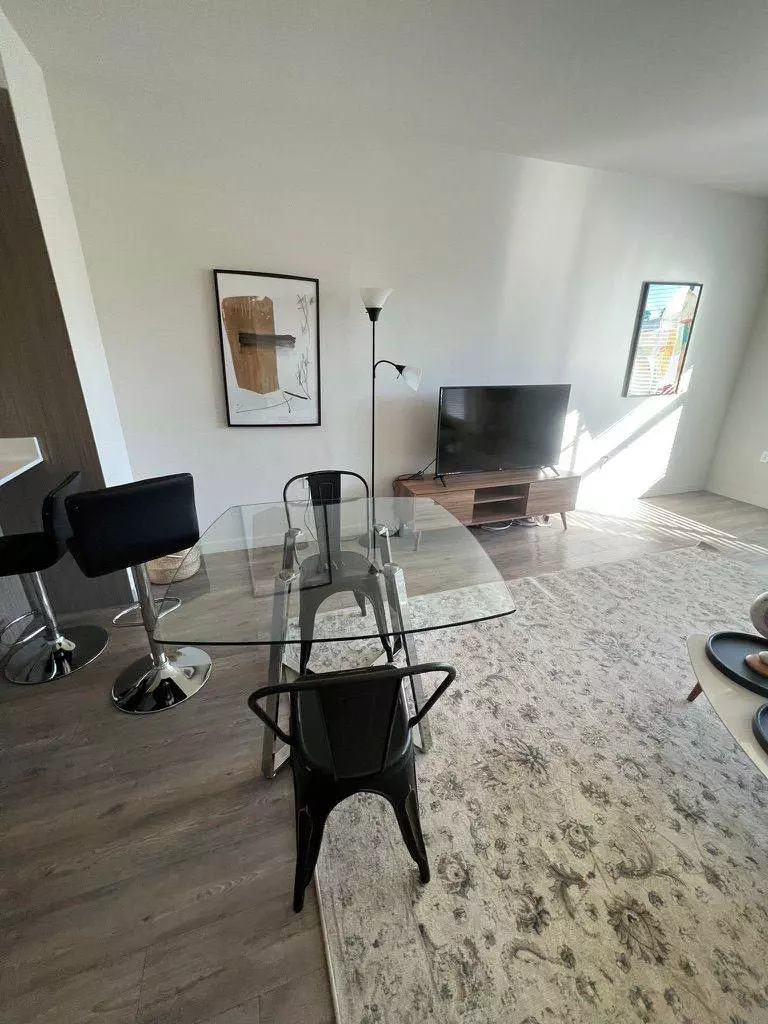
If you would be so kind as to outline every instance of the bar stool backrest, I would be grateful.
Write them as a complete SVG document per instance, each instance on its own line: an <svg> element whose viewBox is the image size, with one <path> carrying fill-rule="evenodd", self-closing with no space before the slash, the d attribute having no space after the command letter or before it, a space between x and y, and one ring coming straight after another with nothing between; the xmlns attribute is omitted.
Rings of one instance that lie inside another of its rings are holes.
<svg viewBox="0 0 768 1024"><path fill-rule="evenodd" d="M199 529L195 506L193 477L188 472L137 481L128 484L75 494L66 498L66 508L73 531L69 544L73 555L82 572L89 577L97 577L188 548L199 540Z"/></svg>
<svg viewBox="0 0 768 1024"><path fill-rule="evenodd" d="M71 534L71 529L65 509L65 498L74 491L79 483L81 475L79 471L75 471L70 474L45 496L43 500L41 514L43 531L51 550L51 564L61 558L67 549L67 543Z"/></svg>

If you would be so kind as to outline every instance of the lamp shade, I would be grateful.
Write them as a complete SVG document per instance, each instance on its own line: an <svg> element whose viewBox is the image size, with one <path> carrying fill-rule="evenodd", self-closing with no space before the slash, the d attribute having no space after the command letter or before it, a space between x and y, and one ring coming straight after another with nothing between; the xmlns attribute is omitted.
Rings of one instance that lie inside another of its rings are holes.
<svg viewBox="0 0 768 1024"><path fill-rule="evenodd" d="M363 304L366 310L375 309L381 309L384 305L387 299L392 294L393 288L366 287L361 289L360 293Z"/></svg>
<svg viewBox="0 0 768 1024"><path fill-rule="evenodd" d="M422 369L410 366L403 366L400 370L400 376L406 385L415 392L419 389L422 377Z"/></svg>

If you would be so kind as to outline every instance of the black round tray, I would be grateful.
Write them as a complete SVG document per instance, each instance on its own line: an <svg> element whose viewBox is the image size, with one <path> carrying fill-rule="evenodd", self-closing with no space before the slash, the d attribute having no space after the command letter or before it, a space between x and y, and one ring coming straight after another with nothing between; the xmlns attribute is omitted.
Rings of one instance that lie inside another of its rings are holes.
<svg viewBox="0 0 768 1024"><path fill-rule="evenodd" d="M745 662L745 658L748 654L757 653L768 649L768 639L757 635L728 631L720 631L711 635L706 644L706 652L710 662L732 680L768 700L768 679L751 669Z"/></svg>
<svg viewBox="0 0 768 1024"><path fill-rule="evenodd" d="M753 732L755 738L761 747L768 753L768 702L759 707L753 718L752 724Z"/></svg>

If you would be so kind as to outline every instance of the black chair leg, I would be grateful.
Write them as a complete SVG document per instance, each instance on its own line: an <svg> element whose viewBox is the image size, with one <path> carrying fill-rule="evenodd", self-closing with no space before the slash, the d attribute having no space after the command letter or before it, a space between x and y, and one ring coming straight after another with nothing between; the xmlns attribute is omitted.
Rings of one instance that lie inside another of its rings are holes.
<svg viewBox="0 0 768 1024"><path fill-rule="evenodd" d="M312 641L301 642L300 647L300 673L301 675L305 674L306 670L311 655L312 645Z"/></svg>
<svg viewBox="0 0 768 1024"><path fill-rule="evenodd" d="M382 594L377 574L371 574L348 585L307 587L300 588L299 605L300 651L300 673L304 674L311 656L315 618L319 607L325 599L336 593L352 592L362 614L366 615L366 600L372 604L377 625L377 630L388 661L393 660L393 648L388 636L388 627Z"/></svg>
<svg viewBox="0 0 768 1024"><path fill-rule="evenodd" d="M374 578L369 585L370 589L367 595L373 606L378 631L381 642L387 657L387 661L391 662L393 658L393 651L388 635L387 637L388 628L383 601L379 587L378 579Z"/></svg>
<svg viewBox="0 0 768 1024"><path fill-rule="evenodd" d="M404 842L411 856L419 868L420 879L423 884L430 882L430 871L427 853L421 828L416 781L415 765L412 754L409 762L399 775L393 788L397 791L389 795Z"/></svg>
<svg viewBox="0 0 768 1024"><path fill-rule="evenodd" d="M304 674L311 655L315 619L318 606L320 602L315 600L312 590L308 588L300 592L299 601L299 624L301 641L300 646L300 675Z"/></svg>
<svg viewBox="0 0 768 1024"><path fill-rule="evenodd" d="M297 850L294 889L293 910L298 913L303 909L306 888L310 882L319 856L325 825L331 807L315 801L305 801L297 804L296 819L296 846ZM297 801L301 799L297 792Z"/></svg>

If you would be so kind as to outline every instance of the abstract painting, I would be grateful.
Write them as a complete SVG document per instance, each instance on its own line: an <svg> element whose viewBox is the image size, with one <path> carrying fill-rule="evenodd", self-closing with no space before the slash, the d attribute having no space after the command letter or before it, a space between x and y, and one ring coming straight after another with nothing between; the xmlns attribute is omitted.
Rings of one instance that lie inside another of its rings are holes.
<svg viewBox="0 0 768 1024"><path fill-rule="evenodd" d="M645 282L642 286L622 395L627 397L677 394L701 294L702 285L697 283L661 282Z"/></svg>
<svg viewBox="0 0 768 1024"><path fill-rule="evenodd" d="M267 426L318 425L320 421L319 322L319 279L243 271L214 270L214 277L228 422L229 426Z"/></svg>

